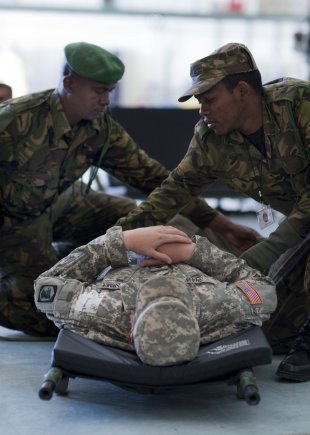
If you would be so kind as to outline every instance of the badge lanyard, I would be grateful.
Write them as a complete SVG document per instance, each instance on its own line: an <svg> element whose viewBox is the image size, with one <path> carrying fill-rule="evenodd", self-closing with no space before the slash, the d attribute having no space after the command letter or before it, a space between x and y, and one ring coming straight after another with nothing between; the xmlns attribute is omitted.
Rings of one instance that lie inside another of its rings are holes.
<svg viewBox="0 0 310 435"><path fill-rule="evenodd" d="M258 222L260 229L263 229L269 226L274 223L274 219L273 215L272 210L269 204L268 205L263 203L262 196L261 186L262 182L262 162L260 162L260 170L258 167L259 175L259 184L256 180L256 175L253 162L251 158L250 153L248 147L247 148L248 154L251 164L258 190L259 200L261 207L256 213Z"/></svg>

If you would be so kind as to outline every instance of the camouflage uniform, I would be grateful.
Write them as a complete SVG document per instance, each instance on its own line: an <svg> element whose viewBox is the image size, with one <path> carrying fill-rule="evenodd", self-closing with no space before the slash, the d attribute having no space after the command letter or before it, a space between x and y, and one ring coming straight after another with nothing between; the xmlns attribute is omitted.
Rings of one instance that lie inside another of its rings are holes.
<svg viewBox="0 0 310 435"><path fill-rule="evenodd" d="M70 242L77 246L85 243L102 234L115 223L118 218L125 215L135 206L135 202L126 198L117 198L93 191L81 184L74 184L88 168L102 168L122 181L148 194L166 178L168 171L158 162L150 158L143 150L139 149L132 139L108 113L93 121L84 121L72 129L65 116L56 90L50 90L22 97L0 105L0 279L0 325L35 335L45 335L56 333L54 326L35 309L33 298L33 279L60 259L51 242ZM193 217L197 226L209 211L204 201L196 199L184 211L185 215Z"/></svg>
<svg viewBox="0 0 310 435"><path fill-rule="evenodd" d="M170 294L181 299L187 297L186 301L199 325L200 333L200 343L205 344L229 335L252 325L260 325L269 318L271 312L275 309L277 302L275 287L271 279L248 266L245 261L219 249L205 238L196 235L196 249L188 264L166 265L157 267L135 268L128 267L128 261L120 227L112 227L106 234L75 250L50 269L39 276L35 283L35 302L39 310L45 313L59 327L64 327L98 342L132 351L134 347L131 339L132 319L138 302L141 306L141 300L156 294L156 286L147 284L157 279L157 286L160 280L168 285ZM187 295L181 295L178 287L180 282L184 283L188 291ZM246 295L249 288L253 289L253 294ZM105 272L100 278L102 270L110 266ZM150 342L151 329L147 332ZM144 289L143 297L138 295Z"/></svg>
<svg viewBox="0 0 310 435"><path fill-rule="evenodd" d="M243 135L236 130L226 135L217 135L201 120L196 124L194 135L186 155L177 167L170 174L161 187L153 192L148 199L126 217L121 219L116 223L125 229L164 223L194 196L206 191L215 180L221 179L234 190L260 201L259 190L262 194L262 201L286 216L290 227L294 229L297 236L295 242L310 233L310 181L309 176L310 140L309 120L310 114L310 89L309 82L295 79L283 79L263 87L263 125L267 155L266 159L257 148L246 141ZM284 336L294 339L307 316L310 304L309 296L300 283L299 290L293 295L278 295L281 303L275 315L272 327L268 332L269 340L274 341L284 332ZM305 261L301 266L303 276L305 268ZM309 258L307 262L309 269Z"/></svg>

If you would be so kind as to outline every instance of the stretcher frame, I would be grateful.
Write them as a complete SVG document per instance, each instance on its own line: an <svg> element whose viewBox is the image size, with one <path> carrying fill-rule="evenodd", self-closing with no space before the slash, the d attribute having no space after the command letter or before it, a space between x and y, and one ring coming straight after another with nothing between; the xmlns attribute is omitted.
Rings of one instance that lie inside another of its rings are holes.
<svg viewBox="0 0 310 435"><path fill-rule="evenodd" d="M133 353L100 344L65 329L61 330L53 349L51 365L39 390L39 397L43 400L50 400L54 393L64 395L68 393L69 379L79 377L106 381L125 389L143 393L160 393L172 391L197 384L206 383L218 380L226 380L228 384L237 384L237 397L246 401L250 405L257 405L260 400L260 396L253 367L271 363L272 357L272 351L261 328L256 325L243 331L210 344L201 346L197 356L193 361L175 366L159 367L146 365Z"/></svg>

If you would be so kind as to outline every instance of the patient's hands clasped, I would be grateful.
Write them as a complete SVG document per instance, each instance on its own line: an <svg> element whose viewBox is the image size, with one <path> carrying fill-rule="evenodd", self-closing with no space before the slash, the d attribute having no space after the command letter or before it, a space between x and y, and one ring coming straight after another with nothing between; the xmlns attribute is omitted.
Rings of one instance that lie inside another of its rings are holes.
<svg viewBox="0 0 310 435"><path fill-rule="evenodd" d="M188 261L195 249L195 244L187 234L180 230L171 226L153 226L149 227L123 231L123 238L126 249L151 257L140 264L143 266L150 266L165 263L169 264Z"/></svg>

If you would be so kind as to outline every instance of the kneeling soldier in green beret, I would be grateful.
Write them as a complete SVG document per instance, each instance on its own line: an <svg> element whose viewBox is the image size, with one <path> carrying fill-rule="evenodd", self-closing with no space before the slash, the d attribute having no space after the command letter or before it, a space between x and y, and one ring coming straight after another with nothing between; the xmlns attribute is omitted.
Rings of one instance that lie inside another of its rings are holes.
<svg viewBox="0 0 310 435"><path fill-rule="evenodd" d="M0 105L0 311L0 326L39 336L54 335L57 331L54 325L35 308L33 297L33 280L59 260L59 253L55 248L55 242L69 242L75 247L86 243L103 233L115 223L117 219L131 211L137 205L129 198L115 197L89 189L99 167L147 195L167 177L169 171L158 162L148 156L110 115L107 110L110 94L124 74L124 64L118 57L101 47L84 42L69 43L64 49L64 64L57 89L52 89L10 100ZM210 209L202 199L196 198L181 213L195 221L196 225L203 227ZM90 167L90 179L87 186L77 181Z"/></svg>

